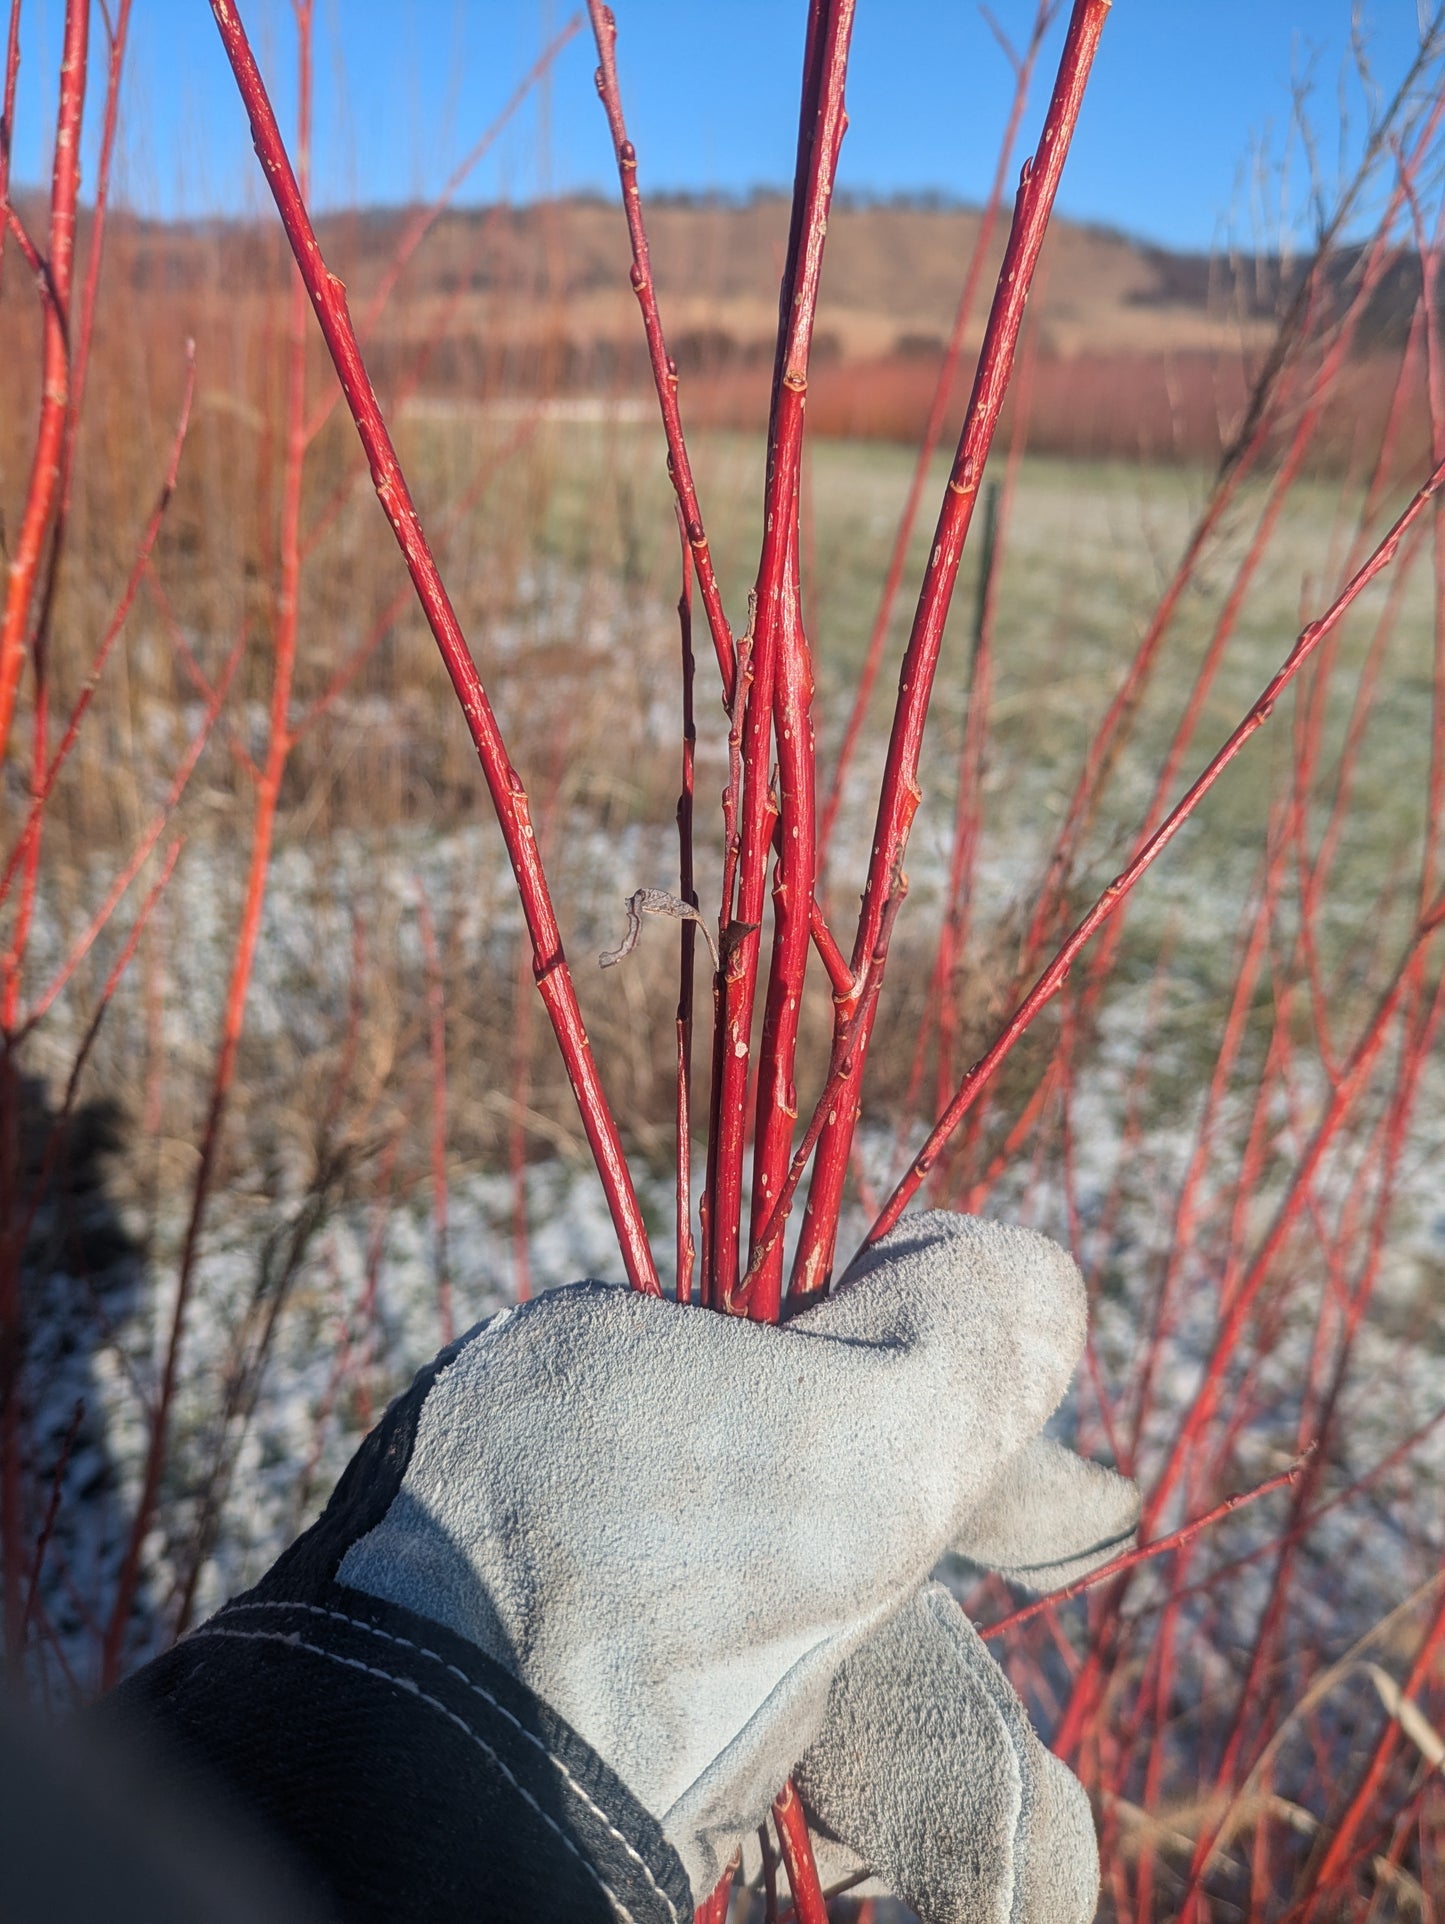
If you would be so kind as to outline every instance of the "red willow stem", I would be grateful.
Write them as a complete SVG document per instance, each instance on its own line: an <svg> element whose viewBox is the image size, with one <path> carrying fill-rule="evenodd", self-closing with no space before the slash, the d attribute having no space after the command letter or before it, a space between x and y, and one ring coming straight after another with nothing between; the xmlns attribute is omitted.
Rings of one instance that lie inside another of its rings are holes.
<svg viewBox="0 0 1445 1924"><path fill-rule="evenodd" d="M421 524L357 342L342 282L327 269L268 95L238 13L231 0L212 0L212 10L251 125L253 141L366 454L374 485L464 713L507 849L533 949L535 978L558 1043L607 1199L630 1284L650 1294L661 1293L642 1215L617 1128L600 1083L536 845L526 790L508 757L498 724Z"/></svg>
<svg viewBox="0 0 1445 1924"><path fill-rule="evenodd" d="M991 1640L1019 1627L1125 1571L1179 1549L1236 1510L1297 1481L1305 1467L1307 1455L1301 1457L1283 1471L1248 1490L1234 1493L1204 1514L1160 1538L1121 1554L1091 1573L1046 1596L1037 1599L978 1632L983 1641Z"/></svg>
<svg viewBox="0 0 1445 1924"><path fill-rule="evenodd" d="M791 575L795 575L802 440L810 352L830 201L846 118L843 99L855 0L816 0L809 16L790 239L780 294L780 317L769 426L762 544L754 600L750 662L738 672L743 714L743 785L735 902L724 901L722 957L716 998L708 1195L709 1213L708 1290L714 1305L736 1300L749 1059L768 857L776 818L770 768L777 664Z"/></svg>
<svg viewBox="0 0 1445 1924"><path fill-rule="evenodd" d="M773 1810L782 1855L793 1897L793 1916L797 1924L828 1924L828 1915L812 1850L804 1810L793 1785L789 1781L774 1801Z"/></svg>
<svg viewBox="0 0 1445 1924"><path fill-rule="evenodd" d="M1043 1007L1061 990L1075 959L1092 935L1114 914L1147 869L1162 852L1252 736L1268 721L1280 696L1363 591L1392 561L1405 534L1445 485L1445 461L1441 462L1407 505L1387 534L1323 615L1302 630L1288 656L1238 726L1174 808L1076 926L1042 974L1006 1022L992 1046L966 1073L952 1100L870 1230L866 1242L873 1243L894 1225L942 1149L983 1089Z"/></svg>
<svg viewBox="0 0 1445 1924"><path fill-rule="evenodd" d="M759 1274L780 1244L796 1192L826 1122L834 1116L859 1067L855 1038L870 1024L882 982L882 969L865 973L863 995L848 1025L835 1033L823 1090L808 1126L793 1155L786 1178L757 1237L748 1270L736 1288L733 1303L745 1310ZM879 949L885 948L905 896L902 886L889 899L879 937ZM798 1301L802 1295L795 1280L790 1287L790 1301Z"/></svg>
<svg viewBox="0 0 1445 1924"><path fill-rule="evenodd" d="M1023 169L1015 209L958 449L942 504L903 662L854 953L855 990L838 1001L835 1026L849 1022L862 997L864 964L881 972L886 963L886 942L878 947L886 903L901 885L906 840L922 796L917 777L927 711L961 554L1009 382L1026 304L1089 74L1109 9L1109 0L1075 0L1039 147ZM830 1271L871 1026L863 1024L856 1038L857 1073L821 1132L791 1287L805 1294L825 1285Z"/></svg>
<svg viewBox="0 0 1445 1924"><path fill-rule="evenodd" d="M965 1188L961 1183L955 1193L958 1198L952 1205L969 1214L982 1214L994 1186L1014 1164L1052 1102L1061 1081L1061 1066L1051 1058L1007 1135L985 1168Z"/></svg>
<svg viewBox="0 0 1445 1924"><path fill-rule="evenodd" d="M69 382L48 557L31 644L35 689L34 734L32 752L32 794L49 789L54 767L47 771L49 703L48 666L50 628L55 608L70 511L78 432L89 364L109 202L110 181L118 119L119 94L132 0L122 0L114 23L107 6L101 5L109 43L96 192L93 199L90 240L77 326L69 346ZM27 825L25 844L25 878L12 948L22 958L27 945L40 864L41 813L35 808ZM8 986L13 998L19 993L14 971ZM189 411L190 380L183 411ZM70 329L68 313L64 318L68 336ZM5 1019L13 1015L13 1000ZM62 312L56 296L56 313Z"/></svg>
<svg viewBox="0 0 1445 1924"><path fill-rule="evenodd" d="M19 58L20 0L11 0L8 22L3 102L0 106L0 224L0 275L3 271L5 234L8 230L10 168L12 151L16 92L18 80Z"/></svg>
<svg viewBox="0 0 1445 1924"><path fill-rule="evenodd" d="M781 1304L783 1249L777 1238L761 1258L757 1247L786 1174L798 1110L795 1061L806 969L812 942L810 909L815 885L815 765L812 717L813 675L799 598L796 546L790 553L783 600L779 669L775 700L779 800L778 847L773 889L774 930L757 1077L749 1272L753 1279L745 1311L754 1320L776 1322Z"/></svg>
<svg viewBox="0 0 1445 1924"><path fill-rule="evenodd" d="M41 408L23 512L10 559L4 612L0 620L0 762L7 750L26 649L26 631L45 540L58 502L70 393L70 348L68 336L80 174L80 138L87 73L89 0L67 0L52 177L51 218L44 329Z"/></svg>
<svg viewBox="0 0 1445 1924"><path fill-rule="evenodd" d="M632 254L631 284L639 302L649 360L666 437L668 474L674 488L686 538L689 544L721 676L725 704L734 702L737 664L733 637L723 609L683 431L678 398L678 370L667 349L659 311L637 175L637 154L626 130L616 63L617 26L612 10L598 0L586 0L600 61L595 78L614 147Z"/></svg>
<svg viewBox="0 0 1445 1924"><path fill-rule="evenodd" d="M1060 5L1060 0L1041 0L1025 54L1014 60L1015 88L993 179L976 235L904 506L895 535L884 584L821 819L818 864L824 870L843 790L872 696L907 561L907 555L931 465L949 407L964 339L997 219L1039 49Z"/></svg>
<svg viewBox="0 0 1445 1924"><path fill-rule="evenodd" d="M696 923L684 918L679 931L680 972L676 1020L677 1082L676 1111L676 1301L685 1304L691 1302L696 1253L692 1228L691 1168L691 1091ZM682 739L680 788L676 808L679 848L679 897L695 910L699 907L694 871L694 781L696 738L694 703L695 661L692 636L692 551L680 503L677 512L681 560L681 578L677 608L679 623Z"/></svg>
<svg viewBox="0 0 1445 1924"><path fill-rule="evenodd" d="M957 970L967 951L977 849L982 824L985 771L992 699L993 637L1004 537L1024 442L1024 410L1018 407L1004 484L988 484L975 627L966 683L967 711L955 802L953 840L944 915L936 955L928 1009L920 1036L914 1075L922 1071L927 1039L927 1014L931 1013L937 1026L937 1064L938 1102L944 1101L954 1078L958 1015Z"/></svg>
<svg viewBox="0 0 1445 1924"><path fill-rule="evenodd" d="M107 70L96 185L92 209L91 231L72 364L61 517L68 512L75 444L88 373L109 203L110 183L118 124L119 96L133 0L121 0L112 23L108 8L102 8L107 33Z"/></svg>
<svg viewBox="0 0 1445 1924"><path fill-rule="evenodd" d="M828 926L820 904L815 897L810 906L810 920L813 942L834 993L843 994L852 989L853 977L848 961Z"/></svg>
<svg viewBox="0 0 1445 1924"><path fill-rule="evenodd" d="M724 1872L716 1887L696 1908L694 1924L727 1924L727 1917L737 1866L736 1859Z"/></svg>
<svg viewBox="0 0 1445 1924"><path fill-rule="evenodd" d="M1326 1834L1328 1841L1310 1888L1313 1900L1304 1914L1308 1920L1318 1916L1318 1898L1329 1894L1330 1886L1347 1871L1361 1825L1374 1813L1376 1793L1399 1741L1400 1723L1394 1716L1387 1720L1339 1823ZM1410 1703L1430 1680L1438 1653L1445 1644L1445 1599L1441 1599L1431 1623L1418 1648L1401 1691L1402 1700Z"/></svg>
<svg viewBox="0 0 1445 1924"><path fill-rule="evenodd" d="M36 277L45 316L42 363L42 409L22 530L22 556L27 529L49 547L38 612L31 625L29 611L38 577L40 545L28 583L16 581L13 564L10 588L23 590L6 611L6 635L12 633L23 652L25 626L30 625L33 700L30 786L33 797L44 786L48 753L49 717L48 634L64 541L73 470L79 375L70 343L70 303L79 177L78 148L88 67L88 28L72 44L69 17L61 71L61 97L57 125L50 241L52 257ZM20 899L4 961L0 997L0 1028L8 1039L14 1032L20 1004L22 975L39 887L43 814L33 807L18 849L23 864ZM52 460L46 437L55 420L51 403L58 403L62 431ZM52 348L58 340L58 381L53 381ZM0 733L0 759L4 756L9 717ZM6 1063L6 1102L13 1092ZM97 206L97 224L103 226L103 199ZM107 132L113 135L113 91ZM73 125L67 115L67 97L73 99ZM98 246L92 245L92 269L98 260ZM83 315L82 332L88 348L88 326ZM4 674L4 652L0 648L0 680ZM95 282L92 274L88 291L93 303ZM102 149L102 174L110 156ZM13 631L9 625L12 612L19 616Z"/></svg>

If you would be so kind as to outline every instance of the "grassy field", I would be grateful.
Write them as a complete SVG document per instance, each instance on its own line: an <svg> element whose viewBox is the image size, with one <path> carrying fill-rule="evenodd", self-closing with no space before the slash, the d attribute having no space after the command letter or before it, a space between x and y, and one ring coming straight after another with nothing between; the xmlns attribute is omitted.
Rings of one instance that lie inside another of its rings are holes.
<svg viewBox="0 0 1445 1924"><path fill-rule="evenodd" d="M668 1023L652 1021L639 1059L639 1004L669 1008L660 941L605 977L586 958L619 934L623 894L673 883L678 756L675 529L658 436L649 423L508 419L429 406L401 423L423 513L447 530L448 579L517 763L542 808L564 930L601 1048L630 1095L622 1106L641 1142L668 1115ZM365 896L394 865L437 868L437 916L474 932L446 953L464 1124L455 1147L470 1159L501 1153L496 1088L512 1029L515 919L485 792L426 632L407 602L347 691L296 740L282 790L277 849L306 883L335 936L325 963L305 941L297 993L316 994L306 968L332 984L323 1002L343 1023L350 940L334 917L355 907L387 927L397 911ZM1084 753L1206 497L1210 477L1195 471L1025 459L1003 535L976 939L1002 956L1033 898ZM203 511L226 472L204 417L157 558L172 629L153 600L133 617L91 737L57 800L55 856L46 878L46 954L86 918L181 752L198 705L176 658L177 631L213 674L251 604L259 609L230 710L179 812L190 838L177 882L208 897L207 925L224 946L252 804L223 727L258 753L267 683L262 547L229 517ZM1207 1048L1233 973L1235 935L1292 753L1288 702L1138 891L1118 971L1122 984L1147 977L1165 944L1202 998L1186 1018ZM1423 834L1429 747L1431 584L1418 566L1404 582L1367 726L1350 761L1350 796L1321 932L1349 996L1348 955L1366 917L1409 914L1375 897ZM817 663L820 790L829 780L911 470L911 452L888 444L819 442L810 451L804 602ZM1247 589L1173 791L1224 737L1340 577L1359 491L1309 479L1296 484ZM1186 593L1080 862L1070 897L1080 907L1111 878L1143 820L1171 738L1265 502L1263 482L1247 485ZM397 592L401 569L375 536L375 509L344 446L319 461L310 512L328 515L304 574L294 713L303 714ZM891 994L905 1031L922 993L948 865L978 562L966 554L940 670ZM840 928L858 882L900 653L945 467L931 475L829 873ZM762 445L750 436L700 434L693 455L727 604L740 622L755 552ZM726 724L698 623L698 833L702 901L716 892ZM1328 694L1322 755L1309 806L1321 818L1338 778L1338 750L1388 581L1345 624ZM111 1088L143 1082L139 979L108 1021L97 1061ZM102 556L66 577L72 679L101 604ZM569 1097L540 1032L532 1070L553 1138L575 1139ZM189 1015L214 1007L224 978L220 948L169 959L186 978ZM420 1045L420 1015L394 985L382 1000L390 1023ZM57 1074L90 1007L83 995L50 1037ZM469 882L425 851L467 831ZM186 1138L188 1072L176 1065L173 1137ZM448 521L499 450L502 462L478 505ZM205 1024L187 1020L185 1042L198 1076L206 1059ZM897 1105L887 1060L875 1069L875 1100ZM81 981L101 982L111 953L103 941ZM124 772L120 789L97 757L109 754ZM280 1071L254 1064L262 1088Z"/></svg>
<svg viewBox="0 0 1445 1924"><path fill-rule="evenodd" d="M1184 1563L1145 1573L1111 1691L1149 1686L1152 1611L1174 1612L1177 1717L1135 1724L1116 1765L1075 1757L1110 1812L1142 1797L1145 1769L1186 1799L1219 1754L1230 1688L1243 1690L1263 1732L1288 1727L1290 1693L1363 1633L1399 1668L1412 1648L1394 1612L1438 1571L1440 1286L1445 1238L1433 1173L1445 1151L1445 1079L1400 1036L1312 1179L1308 1208L1256 1277L1261 1248L1413 919L1429 809L1433 593L1417 550L1414 569L1361 602L1330 661L1309 782L1294 784L1301 710L1289 699L1139 889L1108 974L1080 981L1035 1025L933 1195L1035 1224L1071 1243L1090 1283L1095 1335L1088 1374L1063 1419L1080 1446L1156 1476L1188 1424L1232 1290L1260 1291L1212 1419L1153 1523L1158 1529L1282 1468L1329 1407L1314 1492L1325 1515L1300 1524L1268 1687L1248 1683L1280 1522L1260 1504ZM235 1087L192 1294L167 1463L134 1610L133 1653L252 1579L304 1518L374 1416L445 1332L530 1289L619 1270L612 1232L522 954L520 915L484 789L429 639L397 588L400 572L345 440L325 440L309 487L293 716L306 717L285 773ZM196 727L201 701L185 650L212 676L244 633L234 692L172 823L186 841L145 938L108 1008L79 1093L111 1108L113 1149L97 1153L85 1220L127 1252L101 1298L66 1238L64 1208L41 1214L32 1261L48 1306L32 1352L39 1455L63 1496L45 1592L53 1649L93 1688L94 1610L114 1582L148 1433L142 1385L163 1354L241 902L254 804L243 756L264 753L272 623L264 513L246 522L229 426L204 415L142 600L50 821L29 968L42 981L101 901ZM675 942L661 924L613 971L593 962L621 938L626 894L676 885L677 541L657 437L647 424L426 408L401 416L401 445L533 809L597 1060L637 1161L644 1211L668 1275ZM965 1063L1022 987L1026 927L1082 758L1209 492L1204 472L1024 459L1003 536L982 828L966 959L941 991L931 972L947 895L978 561L966 556L941 669L909 859L910 895L894 946L841 1247L845 1256L934 1111L940 997L953 1001ZM912 463L901 447L819 441L810 452L803 596L818 665L820 783L830 775ZM1361 491L1312 479L1295 484L1246 591L1173 790L1212 752L1341 578ZM1187 591L1051 929L1088 903L1125 859L1268 495L1266 480L1243 488ZM692 453L732 616L746 608L762 450L751 436L699 434ZM905 588L829 866L829 914L847 937L910 602ZM26 1046L43 1116L56 1102L128 925L121 913ZM1322 1811L1380 1721L1349 1698L1280 1767L1299 1808ZM717 893L725 724L698 622L698 880L705 911ZM1010 1653L1011 1673L1048 1730L1089 1645L1040 1631ZM106 554L82 549L68 575L58 678L74 686L112 573ZM1226 1069L1219 1052L1273 837L1268 938ZM1327 891L1304 917L1300 849L1315 849L1340 792L1348 791ZM815 1085L826 1049L827 988L814 970L799 1065ZM1389 594L1396 596L1355 734L1351 711ZM944 467L938 463L905 580L916 580ZM337 699L312 712L358 645L367 656ZM1341 1509L1327 1503L1387 1463L1391 1473ZM436 1080L439 991L446 1084Z"/></svg>
<svg viewBox="0 0 1445 1924"><path fill-rule="evenodd" d="M1025 459L1006 528L997 609L988 831L1026 896L1096 727L1204 504L1211 476L1199 471ZM545 425L514 500L537 504L532 550L623 621L631 646L662 662L671 643L677 563L668 484L653 429L628 423L611 426ZM886 443L819 442L812 450L806 607L817 667L820 781L827 781L867 641L914 456ZM1306 620L1323 609L1340 583L1359 492L1332 480L1296 482L1239 604L1230 638L1179 767L1191 776L1246 710ZM1349 939L1350 900L1360 900L1421 832L1429 751L1432 591L1424 570L1415 567L1401 593L1373 712L1352 767L1353 798L1341 848L1340 937ZM1095 835L1089 872L1102 886L1143 816L1174 731L1258 524L1269 483L1246 485L1174 620ZM1251 871L1268 822L1269 798L1290 759L1289 718L1285 712L1230 773L1141 896L1141 911L1199 901ZM944 858L966 705L977 553L966 554L939 676L913 861L921 876ZM698 435L694 458L728 607L743 610L754 552L762 444L744 436ZM940 456L926 488L867 733L875 768L887 726L899 658L947 469ZM1391 585L1388 580L1365 597L1344 627L1328 699L1326 741L1337 754L1366 652ZM640 814L670 814L672 759L665 738L643 765L631 740L617 742L608 785L634 786ZM417 455L445 498L468 426L434 421L418 432ZM699 678L701 749L717 767L724 722L707 694L716 680L706 659ZM542 692L522 681L502 696L503 722L526 735ZM859 846L867 829L861 782L850 837ZM1217 932L1226 946L1236 918L1221 908ZM479 604L477 625L484 659L489 616ZM836 888L846 894L847 856L836 865ZM1322 806L1331 794L1325 774L1313 799ZM1196 917L1193 939L1209 946Z"/></svg>
<svg viewBox="0 0 1445 1924"><path fill-rule="evenodd" d="M616 206L590 198L516 207L340 212L309 234L231 9L216 10L283 219L146 223L113 204L100 248L115 117L129 8L102 8L88 66L81 4L67 7L51 200L0 184L11 270L0 285L0 541L7 559L0 701L0 1612L8 1673L47 1707L90 1700L256 1577L307 1520L391 1395L454 1334L512 1301L582 1276L668 1287L679 1268L679 927L661 915L615 968L628 897L678 886L680 547ZM907 751L878 848L872 827L900 659L948 470L935 460L820 883L787 860L802 823L786 702L749 710L749 804L777 754L779 893L761 896L768 803L721 911L727 734L710 642L695 608L698 900L729 957L751 927L798 934L810 972L768 984L777 1029L801 1006L797 1053L727 1029L738 985L696 958L691 1127L700 1139L720 1065L704 1299L727 1308L735 1255L773 1281L736 1205L755 1181L734 1115L757 1118L756 1208L769 1210L808 1117L824 1132L795 1283L823 1287L902 1198L1032 1225L1071 1250L1089 1295L1089 1342L1054 1431L1139 1482L1142 1552L1096 1590L1017 1621L1003 1580L947 1569L1045 1738L1087 1787L1100 1839L1107 1924L1439 1924L1445 1845L1445 1399L1445 1209L1445 517L1425 491L1392 566L1333 631L1133 894L1120 877L1445 446L1437 275L1440 22L1393 100L1370 100L1358 176L1313 180L1314 255L1211 263L1059 222L1035 258L1102 5L1077 5L1043 143L1019 179L1007 265L978 354L985 295L964 325L953 416L980 361L966 448L993 447L943 646L904 877L896 824L913 802ZM780 350L778 419L807 408L801 478L779 452L772 590L786 603L794 553L815 668L819 800L830 792L914 460L901 444L928 408L978 212L837 201L816 335ZM654 267L633 231L633 280L657 355L656 287L728 617L742 631L762 532L765 404L784 201L756 194L743 205L659 204ZM375 498L379 494L429 600L393 459L352 364L339 405L340 336L363 355L507 745L498 749L473 686L465 720ZM803 327L841 101L846 9L816 23L798 167L820 194L783 272L782 314ZM312 9L297 8L298 92L310 86ZM613 1118L639 1191L635 1213L608 1153ZM847 961L863 878L881 915ZM518 849L519 900L477 755ZM574 995L529 851L546 865ZM1171 467L1072 457L1169 451ZM993 573L984 528L1003 500ZM1011 439L1029 443L1001 497Z"/></svg>

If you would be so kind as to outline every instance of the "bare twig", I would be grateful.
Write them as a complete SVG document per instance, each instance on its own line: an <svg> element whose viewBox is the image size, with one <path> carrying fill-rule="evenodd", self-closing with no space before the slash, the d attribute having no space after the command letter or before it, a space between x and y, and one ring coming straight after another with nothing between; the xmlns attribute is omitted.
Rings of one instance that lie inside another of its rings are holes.
<svg viewBox="0 0 1445 1924"><path fill-rule="evenodd" d="M550 1017L609 1204L628 1276L635 1288L661 1293L642 1215L615 1121L602 1091L535 841L526 791L507 754L500 730L423 529L361 354L342 283L326 267L266 89L237 10L228 0L212 0L213 13L250 119L256 149L370 464L373 481L459 700L480 761L511 862L533 948L535 979Z"/></svg>

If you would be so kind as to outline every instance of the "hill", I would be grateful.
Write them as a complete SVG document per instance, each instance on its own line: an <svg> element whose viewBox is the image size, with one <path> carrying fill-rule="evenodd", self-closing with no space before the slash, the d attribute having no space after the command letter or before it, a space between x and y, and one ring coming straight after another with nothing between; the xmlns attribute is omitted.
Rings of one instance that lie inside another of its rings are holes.
<svg viewBox="0 0 1445 1924"><path fill-rule="evenodd" d="M1109 230L1057 220L1049 236L1032 311L1037 359L1033 441L1064 453L1211 459L1225 441L1300 269L1275 257L1219 259L1173 252ZM410 257L369 339L369 361L380 383L458 401L513 395L645 394L648 376L621 207L595 197L445 211ZM907 200L841 203L831 221L810 402L815 427L826 433L913 438L924 419L982 217L976 208ZM783 195L760 193L744 201L660 198L648 210L654 268L670 347L684 380L690 420L753 427L764 419L788 208ZM169 224L116 215L108 271L124 279L128 314L146 340L206 339L220 309L233 329L265 336L273 300L291 272L278 229L261 220ZM318 223L327 258L347 283L354 314L363 315L422 217L412 208L333 213ZM1357 358L1402 343L1421 281L1417 256L1401 251L1358 329ZM1004 239L999 223L969 329L968 348L976 348ZM1331 265L1332 301L1341 306L1358 270L1358 252L1343 250ZM1373 421L1384 403L1368 373L1357 378L1358 408Z"/></svg>

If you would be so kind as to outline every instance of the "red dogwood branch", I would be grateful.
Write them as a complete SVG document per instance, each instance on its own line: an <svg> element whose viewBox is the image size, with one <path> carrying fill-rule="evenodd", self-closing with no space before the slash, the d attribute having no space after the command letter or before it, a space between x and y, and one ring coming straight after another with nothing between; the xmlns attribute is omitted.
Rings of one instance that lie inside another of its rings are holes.
<svg viewBox="0 0 1445 1924"><path fill-rule="evenodd" d="M1303 1456L1283 1471L1248 1490L1233 1494L1204 1514L1165 1536L1124 1553L1085 1576L1018 1609L980 1631L982 1640L993 1640L1127 1570L1177 1550L1238 1509L1288 1485L1294 1484L1304 1469L1306 1460Z"/></svg>
<svg viewBox="0 0 1445 1924"><path fill-rule="evenodd" d="M900 885L909 830L922 797L918 775L926 718L958 567L1011 374L1027 299L1109 6L1109 0L1075 0L1039 148L1024 166L1013 218L957 453L944 497L905 655L880 796L862 910L852 955L855 980L851 996L838 998L836 1026L850 1023L863 995L865 968L883 970L887 945L879 943L887 901ZM842 1195L859 1108L859 1092L872 1023L860 1025L853 1044L858 1072L821 1131L791 1286L803 1295L825 1286L831 1267Z"/></svg>
<svg viewBox="0 0 1445 1924"><path fill-rule="evenodd" d="M896 1223L951 1135L1038 1013L1061 989L1077 956L1093 934L1114 914L1147 869L1157 859L1251 737L1268 721L1280 696L1366 588L1392 562L1404 536L1445 485L1445 463L1441 462L1407 505L1390 530L1322 617L1304 627L1289 655L1249 711L1176 806L1091 907L1007 1021L989 1050L967 1072L954 1096L870 1230L866 1242L875 1242Z"/></svg>
<svg viewBox="0 0 1445 1924"><path fill-rule="evenodd" d="M661 1292L643 1218L616 1125L601 1086L536 844L526 789L510 761L495 716L425 534L361 354L342 282L328 270L240 16L230 0L212 0L212 10L250 120L255 147L368 459L374 485L463 710L512 865L533 951L535 980L552 1024L609 1206L631 1286L655 1295Z"/></svg>
<svg viewBox="0 0 1445 1924"><path fill-rule="evenodd" d="M790 239L780 298L780 318L770 417L762 543L753 608L752 639L746 665L740 658L738 697L745 705L742 722L743 785L735 899L723 905L724 942L716 1008L709 1180L709 1300L719 1304L736 1299L748 1074L768 856L776 820L771 775L776 672L789 597L796 597L799 490L808 369L829 208L846 117L843 103L854 0L838 0L810 11Z"/></svg>
<svg viewBox="0 0 1445 1924"><path fill-rule="evenodd" d="M613 142L632 254L631 284L639 302L650 365L666 437L668 474L675 491L719 667L725 703L733 703L737 665L732 634L723 609L682 426L679 406L677 365L666 350L638 184L636 150L627 134L616 64L617 25L611 8L596 0L586 0L599 57L596 84Z"/></svg>
<svg viewBox="0 0 1445 1924"><path fill-rule="evenodd" d="M10 562L4 611L0 624L0 760L6 753L26 650L26 631L47 532L51 526L59 494L70 394L70 344L68 336L80 174L80 136L86 83L89 15L89 0L68 0L60 74L60 94L53 165L49 256L47 260L41 409L25 503Z"/></svg>
<svg viewBox="0 0 1445 1924"><path fill-rule="evenodd" d="M1000 209L1007 177L1040 46L1059 8L1060 0L1040 0L1026 50L1021 58L1011 57L1016 82L993 179L980 221L902 513L896 531L883 588L823 810L819 838L819 868L824 868L843 791L874 688L903 577L914 527L950 401L963 344Z"/></svg>

